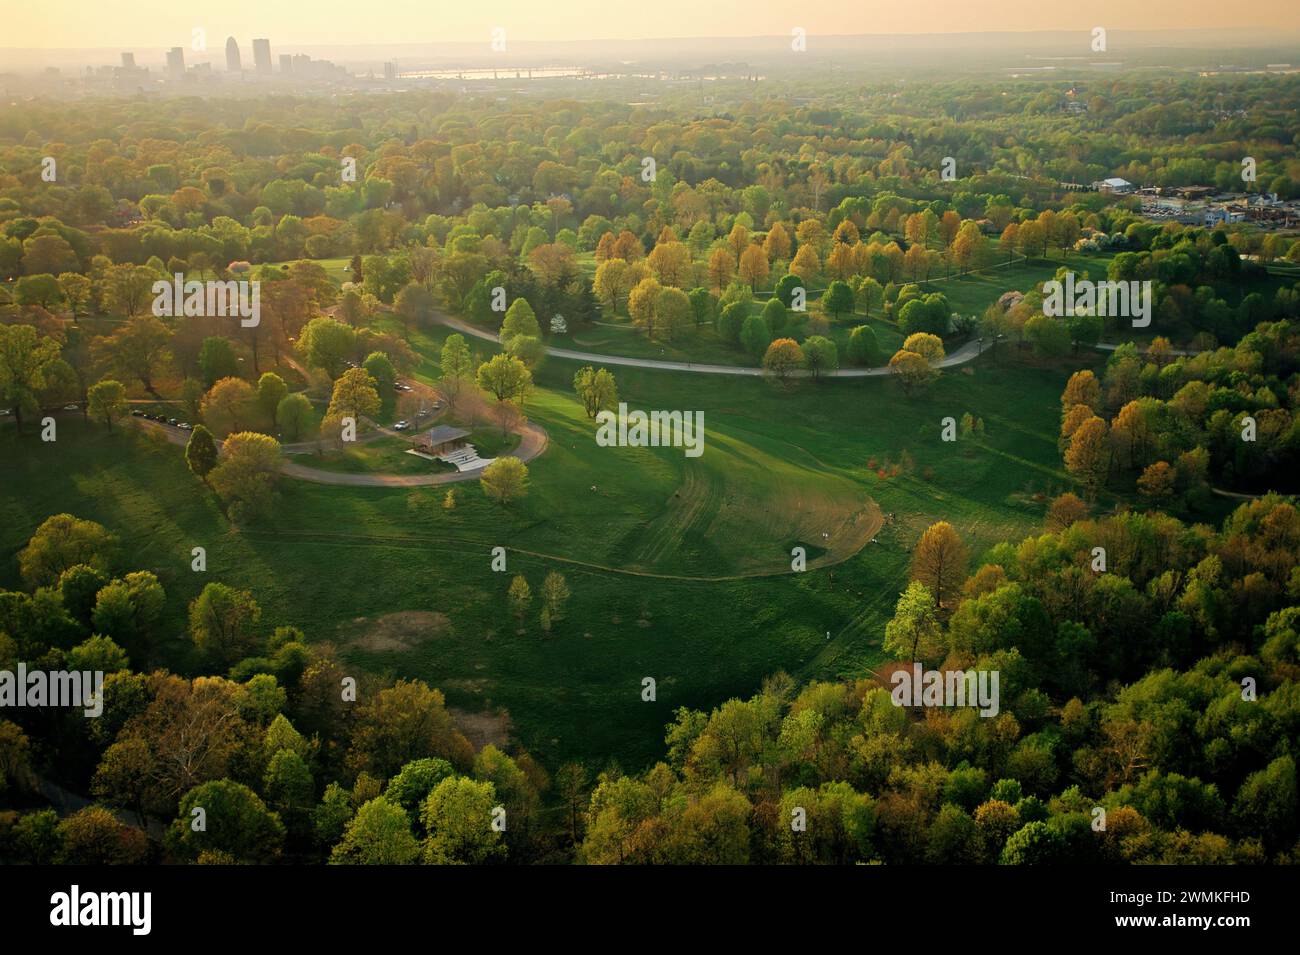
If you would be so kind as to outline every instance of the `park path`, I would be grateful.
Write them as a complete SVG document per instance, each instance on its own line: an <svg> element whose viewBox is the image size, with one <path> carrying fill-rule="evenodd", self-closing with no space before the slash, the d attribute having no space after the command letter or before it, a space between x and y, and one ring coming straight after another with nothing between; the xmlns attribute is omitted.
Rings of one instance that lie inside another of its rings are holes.
<svg viewBox="0 0 1300 955"><path fill-rule="evenodd" d="M367 474L325 471L285 459L280 466L281 473L294 478L324 485L360 487L426 487L474 480L480 477L484 468L477 468L463 471L416 475ZM527 421L515 431L520 437L520 444L504 456L516 457L526 463L540 455L547 448L548 433L539 425ZM149 419L128 418L140 426L160 430L171 443L182 446L187 444L191 433ZM405 437L397 433L376 427L377 433ZM315 448L317 443L312 442L298 447ZM222 442L217 440L216 444L219 450ZM288 444L285 448L296 447Z"/></svg>
<svg viewBox="0 0 1300 955"><path fill-rule="evenodd" d="M733 366L647 359L597 354L547 346L546 353L554 357L590 363L702 374L752 376L764 376L763 368L748 366ZM455 330L489 342L499 343L498 335L436 310L432 313L435 320ZM938 362L937 367L946 368L966 363L978 356L983 348L980 342L972 340ZM888 377L893 372L887 367L874 368L843 368L821 373L822 377L859 378L864 377ZM810 375L807 371L795 374L802 376Z"/></svg>

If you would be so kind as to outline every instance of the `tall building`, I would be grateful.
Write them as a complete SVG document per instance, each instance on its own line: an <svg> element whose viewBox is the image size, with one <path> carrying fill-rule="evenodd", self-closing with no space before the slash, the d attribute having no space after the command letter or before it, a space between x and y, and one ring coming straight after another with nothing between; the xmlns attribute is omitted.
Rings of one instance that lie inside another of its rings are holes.
<svg viewBox="0 0 1300 955"><path fill-rule="evenodd" d="M169 75L174 79L183 78L185 71L184 52L182 47L172 47L166 55L167 70Z"/></svg>
<svg viewBox="0 0 1300 955"><path fill-rule="evenodd" d="M121 55L121 65L124 70L134 70L136 66L134 54L130 52L123 52Z"/></svg>
<svg viewBox="0 0 1300 955"><path fill-rule="evenodd" d="M396 79L397 71L397 65L395 61L388 61L384 63L384 74L385 80L391 82Z"/></svg>
<svg viewBox="0 0 1300 955"><path fill-rule="evenodd" d="M282 54L279 56L280 68L280 72L283 74L291 74L293 69L292 66L293 57L289 54Z"/></svg>
<svg viewBox="0 0 1300 955"><path fill-rule="evenodd" d="M240 51L238 44L235 38L232 36L226 40L226 54L227 72L238 73L242 71Z"/></svg>
<svg viewBox="0 0 1300 955"><path fill-rule="evenodd" d="M272 70L272 60L269 39L253 39L253 48L255 68L258 74L270 74Z"/></svg>

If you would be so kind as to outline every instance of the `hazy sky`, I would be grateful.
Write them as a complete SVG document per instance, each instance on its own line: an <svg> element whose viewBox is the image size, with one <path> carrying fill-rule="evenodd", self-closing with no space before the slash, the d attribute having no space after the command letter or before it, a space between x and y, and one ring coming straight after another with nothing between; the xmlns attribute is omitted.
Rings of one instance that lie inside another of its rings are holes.
<svg viewBox="0 0 1300 955"><path fill-rule="evenodd" d="M816 34L973 32L1104 28L1111 30L1234 27L1299 27L1300 4L1293 0L1252 0L1248 3L1224 3L1218 0L1091 0L1087 3L1063 0L931 0L903 3L874 0L478 0L471 2L441 0L231 0L202 4L170 0L13 0L6 5L0 47L149 49L189 45L193 28L205 28L210 49L234 34L243 47L255 36L285 43L328 44L481 41L487 45L492 27L505 27L508 40L529 41L785 35L796 25Z"/></svg>

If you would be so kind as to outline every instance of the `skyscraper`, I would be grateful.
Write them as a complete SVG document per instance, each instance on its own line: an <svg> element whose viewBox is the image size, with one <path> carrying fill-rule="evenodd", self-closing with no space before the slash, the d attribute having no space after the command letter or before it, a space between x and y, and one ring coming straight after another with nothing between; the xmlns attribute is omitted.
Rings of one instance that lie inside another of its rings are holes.
<svg viewBox="0 0 1300 955"><path fill-rule="evenodd" d="M260 74L272 74L272 60L269 39L253 39L253 52L256 72Z"/></svg>
<svg viewBox="0 0 1300 955"><path fill-rule="evenodd" d="M134 55L132 52L123 52L121 55L121 65L124 70L134 70L136 66Z"/></svg>
<svg viewBox="0 0 1300 955"><path fill-rule="evenodd" d="M166 55L167 70L169 75L174 79L179 79L184 77L185 71L184 52L182 47L172 47Z"/></svg>
<svg viewBox="0 0 1300 955"><path fill-rule="evenodd" d="M238 44L235 38L232 36L226 40L226 54L227 72L238 73L242 71L240 51Z"/></svg>
<svg viewBox="0 0 1300 955"><path fill-rule="evenodd" d="M283 74L289 74L293 72L292 63L293 57L289 54L282 54L279 56L280 68L280 72Z"/></svg>

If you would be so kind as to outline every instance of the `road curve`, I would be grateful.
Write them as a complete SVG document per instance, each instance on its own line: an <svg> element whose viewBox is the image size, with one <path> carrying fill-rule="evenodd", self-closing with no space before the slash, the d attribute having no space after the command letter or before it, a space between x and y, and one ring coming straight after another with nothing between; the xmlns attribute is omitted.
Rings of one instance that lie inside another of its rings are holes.
<svg viewBox="0 0 1300 955"><path fill-rule="evenodd" d="M297 479L325 485L361 487L421 487L455 483L478 479L485 468L421 475L400 475L366 474L327 471L309 467L286 458L281 465L281 473ZM539 425L527 421L516 433L520 434L520 445L505 456L517 457L524 462L532 461L547 448L548 433ZM187 444L191 433L173 428L151 420L131 417L126 419L147 428L161 431L171 443L182 446ZM216 441L219 450L222 442Z"/></svg>
<svg viewBox="0 0 1300 955"><path fill-rule="evenodd" d="M604 365L627 366L657 370L677 371L701 374L752 376L763 376L763 368L744 366L732 366L656 360L582 352L547 346L546 353L550 356L582 362ZM464 334L495 343L500 343L496 335L462 320L435 310L433 316L436 321ZM946 368L966 363L979 355L983 346L974 340L962 346L939 362L937 367ZM892 373L888 367L874 368L844 368L822 373L824 377L858 378L865 377L887 377ZM808 372L795 373L806 377Z"/></svg>

